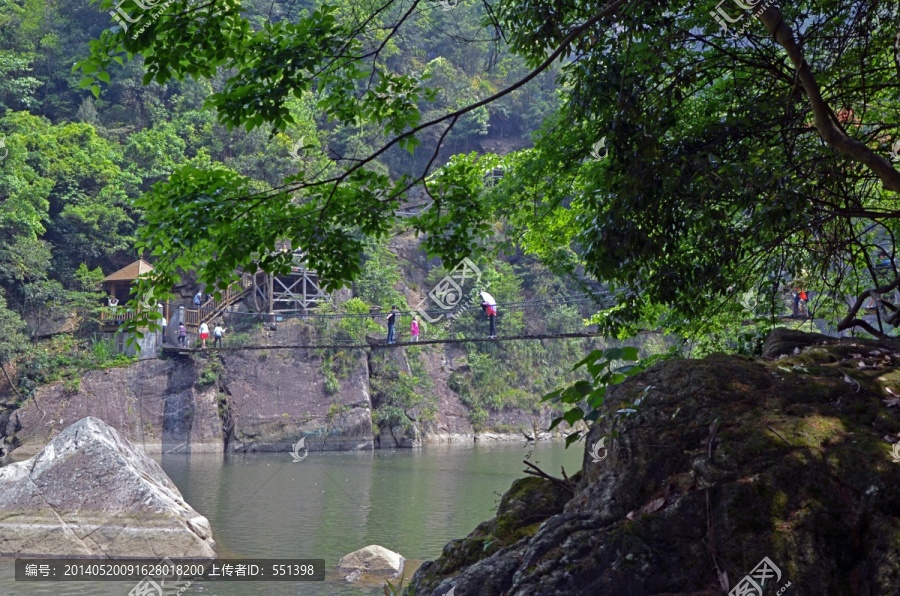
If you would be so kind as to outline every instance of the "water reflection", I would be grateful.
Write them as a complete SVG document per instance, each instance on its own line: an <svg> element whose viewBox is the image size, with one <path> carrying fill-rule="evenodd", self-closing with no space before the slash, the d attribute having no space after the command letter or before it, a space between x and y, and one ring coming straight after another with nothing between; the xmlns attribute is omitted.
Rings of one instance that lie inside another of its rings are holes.
<svg viewBox="0 0 900 596"><path fill-rule="evenodd" d="M313 452L301 463L293 463L290 454L253 454L225 456L208 454L155 456L190 504L210 520L220 557L325 558L327 566L334 567L341 556L369 544L379 544L414 560L435 559L449 540L462 537L493 515L499 497L514 479L523 477L521 460L532 450L531 460L549 473L557 474L562 464L571 476L580 465L583 446L574 446L566 451L561 443L540 443L536 447L513 444L462 446L431 446L418 450L330 453ZM185 594L205 594L217 596L334 594L339 595L380 594L380 589L335 583L208 583L191 587ZM116 583L25 584L13 582L12 561L3 559L0 563L0 594L20 596L82 594L88 596L127 595L132 586Z"/></svg>

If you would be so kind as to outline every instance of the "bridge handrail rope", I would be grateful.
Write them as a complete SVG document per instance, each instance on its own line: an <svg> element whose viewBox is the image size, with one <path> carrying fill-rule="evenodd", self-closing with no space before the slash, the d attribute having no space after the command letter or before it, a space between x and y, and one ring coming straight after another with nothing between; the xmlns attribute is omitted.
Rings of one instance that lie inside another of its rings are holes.
<svg viewBox="0 0 900 596"><path fill-rule="evenodd" d="M497 303L500 315L509 310L521 310L546 305L583 303L594 301L588 294L577 294L575 295L557 296L544 299ZM283 320L294 319L304 320L325 319L373 319L385 317L389 311L383 310L374 312L357 313L274 313ZM460 307L453 309L429 309L424 312L430 316L438 316L446 314L453 315L459 313ZM245 317L257 317L268 321L272 315L267 313L256 312L258 313L233 313ZM419 311L399 311L400 317L411 317L419 314ZM212 310L213 315L218 314L221 310Z"/></svg>
<svg viewBox="0 0 900 596"><path fill-rule="evenodd" d="M598 336L594 328L585 328L580 321L574 326L558 321L538 330L530 328L530 335L521 334L526 330L517 324L509 330L511 334L495 338L483 338L478 328L479 322L484 316L477 299L469 302L459 301L456 310L429 310L429 320L420 322L421 335L418 342L409 342L409 318L423 311L405 311L406 322L398 321L396 327L397 345L423 345L449 343L546 339L585 338ZM232 313L232 316L254 318L259 316L264 323L295 320L306 323L290 332L291 345L271 345L277 349L291 348L302 349L358 349L387 345L379 335L385 330L383 319L388 315L387 311L370 312L363 313L276 313L277 319L273 321L270 313ZM555 311L561 304L582 304L592 300L587 294L573 294L540 299L522 300L497 304L500 314L528 310ZM226 349L238 350L243 349L230 345L226 337ZM245 349L265 349L266 346L249 346ZM240 323L236 320L233 325L240 329ZM168 348L181 352L182 348ZM434 317L441 318L440 325ZM460 337L460 332L470 337Z"/></svg>

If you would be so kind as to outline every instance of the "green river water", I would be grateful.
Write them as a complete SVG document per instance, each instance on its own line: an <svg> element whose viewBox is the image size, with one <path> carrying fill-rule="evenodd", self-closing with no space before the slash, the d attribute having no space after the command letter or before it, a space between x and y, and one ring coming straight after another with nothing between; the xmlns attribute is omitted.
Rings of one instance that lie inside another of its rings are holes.
<svg viewBox="0 0 900 596"><path fill-rule="evenodd" d="M549 473L558 476L561 464L571 476L580 466L584 446L578 445L566 450L560 441L529 446L519 443L465 446L431 446L415 450L380 450L365 452L310 453L304 461L294 464L289 454L154 456L181 491L187 502L210 521L220 558L298 558L323 559L332 570L341 556L372 543L397 551L413 562L435 559L448 541L468 535L479 523L493 517L499 497L522 472L525 456ZM233 596L254 595L278 596L311 595L371 595L383 593L377 585L348 584L332 571L325 582L198 582L187 588L183 595ZM0 596L70 596L128 596L136 582L15 582L12 559L0 559Z"/></svg>

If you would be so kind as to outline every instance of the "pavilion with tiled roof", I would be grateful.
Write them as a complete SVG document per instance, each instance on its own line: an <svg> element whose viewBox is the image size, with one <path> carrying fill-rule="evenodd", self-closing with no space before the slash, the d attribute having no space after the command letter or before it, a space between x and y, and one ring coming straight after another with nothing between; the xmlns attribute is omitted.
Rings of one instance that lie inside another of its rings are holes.
<svg viewBox="0 0 900 596"><path fill-rule="evenodd" d="M142 259L140 259L111 274L104 279L104 284L107 292L110 296L114 296L118 299L119 303L124 305L130 299L131 289L135 281L142 275L153 271L152 265Z"/></svg>

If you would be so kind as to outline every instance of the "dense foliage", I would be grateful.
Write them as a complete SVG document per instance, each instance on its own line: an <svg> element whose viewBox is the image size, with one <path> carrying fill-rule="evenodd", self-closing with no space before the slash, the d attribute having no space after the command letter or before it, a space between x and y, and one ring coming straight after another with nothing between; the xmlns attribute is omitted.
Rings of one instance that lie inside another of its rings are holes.
<svg viewBox="0 0 900 596"><path fill-rule="evenodd" d="M155 264L154 294L162 299L186 272L196 271L201 282L222 288L243 268L286 269L289 259L274 248L286 239L308 251L309 262L332 288L352 282L363 304L407 306L387 237L405 229L420 233L429 254L450 262L524 253L542 262L557 282L594 293L601 283L615 294L617 303L592 318L603 329L622 338L645 328L661 328L693 338L701 352L724 348L752 353L784 308L786 287L814 289L814 309L843 329L858 327L874 335L886 335L900 319L895 248L900 151L896 97L900 62L895 37L900 8L882 0L803 2L751 11L707 1L613 0L607 3L492 0L444 3L423 0L258 2L147 2L100 0L59 6L35 0L0 0L0 135L0 278L4 360L22 352L22 336L74 312L82 327L97 317L97 278L143 255ZM453 381L475 408L497 396L495 361L471 353L470 376ZM517 355L504 363L502 386L521 384ZM579 327L581 314L560 309L552 325ZM531 375L530 397L556 387ZM528 325L508 316L507 330ZM559 352L551 357L574 361L579 355Z"/></svg>
<svg viewBox="0 0 900 596"><path fill-rule="evenodd" d="M162 260L177 264L214 251L216 262L204 262L207 279L218 280L267 251L279 237L290 236L309 248L311 259L335 285L357 276L363 244L356 235L382 237L398 222L394 213L410 186L424 182L433 207L408 224L426 234L431 253L453 260L515 237L559 271L584 273L614 285L620 305L596 320L612 331L650 323L690 332L736 293L758 289L773 307L785 283L813 284L846 327L861 326L873 334L884 333L856 315L865 298L874 297L882 320L898 323L900 312L888 294L900 284L895 270L879 277L872 263L880 248L892 256L900 175L889 159L895 127L898 62L894 40L898 6L878 0L795 4L749 11L725 6L731 30L716 21L715 2L613 1L606 4L502 1L460 4L452 11L437 10L435 3L396 0L382 3L314 4L295 15L275 14L254 21L237 1L199 6L180 1L136 35L117 26L104 31L81 66L87 85L103 79L115 59L140 53L148 70L143 82L165 84L185 78L213 79L226 68L230 78L208 100L222 124L252 130L264 125L277 134L296 123L287 98L311 96L332 127L376 131L372 146L333 151L333 168L286 178L283 186L262 189L220 170L191 171L157 187L144 204L151 227L143 238ZM540 112L544 124L534 149L506 156L504 182L485 193L482 178L498 161L490 156L459 156L430 178L442 142L491 122L490 111L524 96L555 68L559 94L552 113ZM452 41L491 38L518 58L502 85L442 103L441 94L454 87L441 62L394 59L424 26L438 18ZM172 239L169 229L197 220L220 231L213 242L198 231ZM402 149L412 156L388 178L376 164ZM495 222L506 226L506 234L496 235Z"/></svg>

